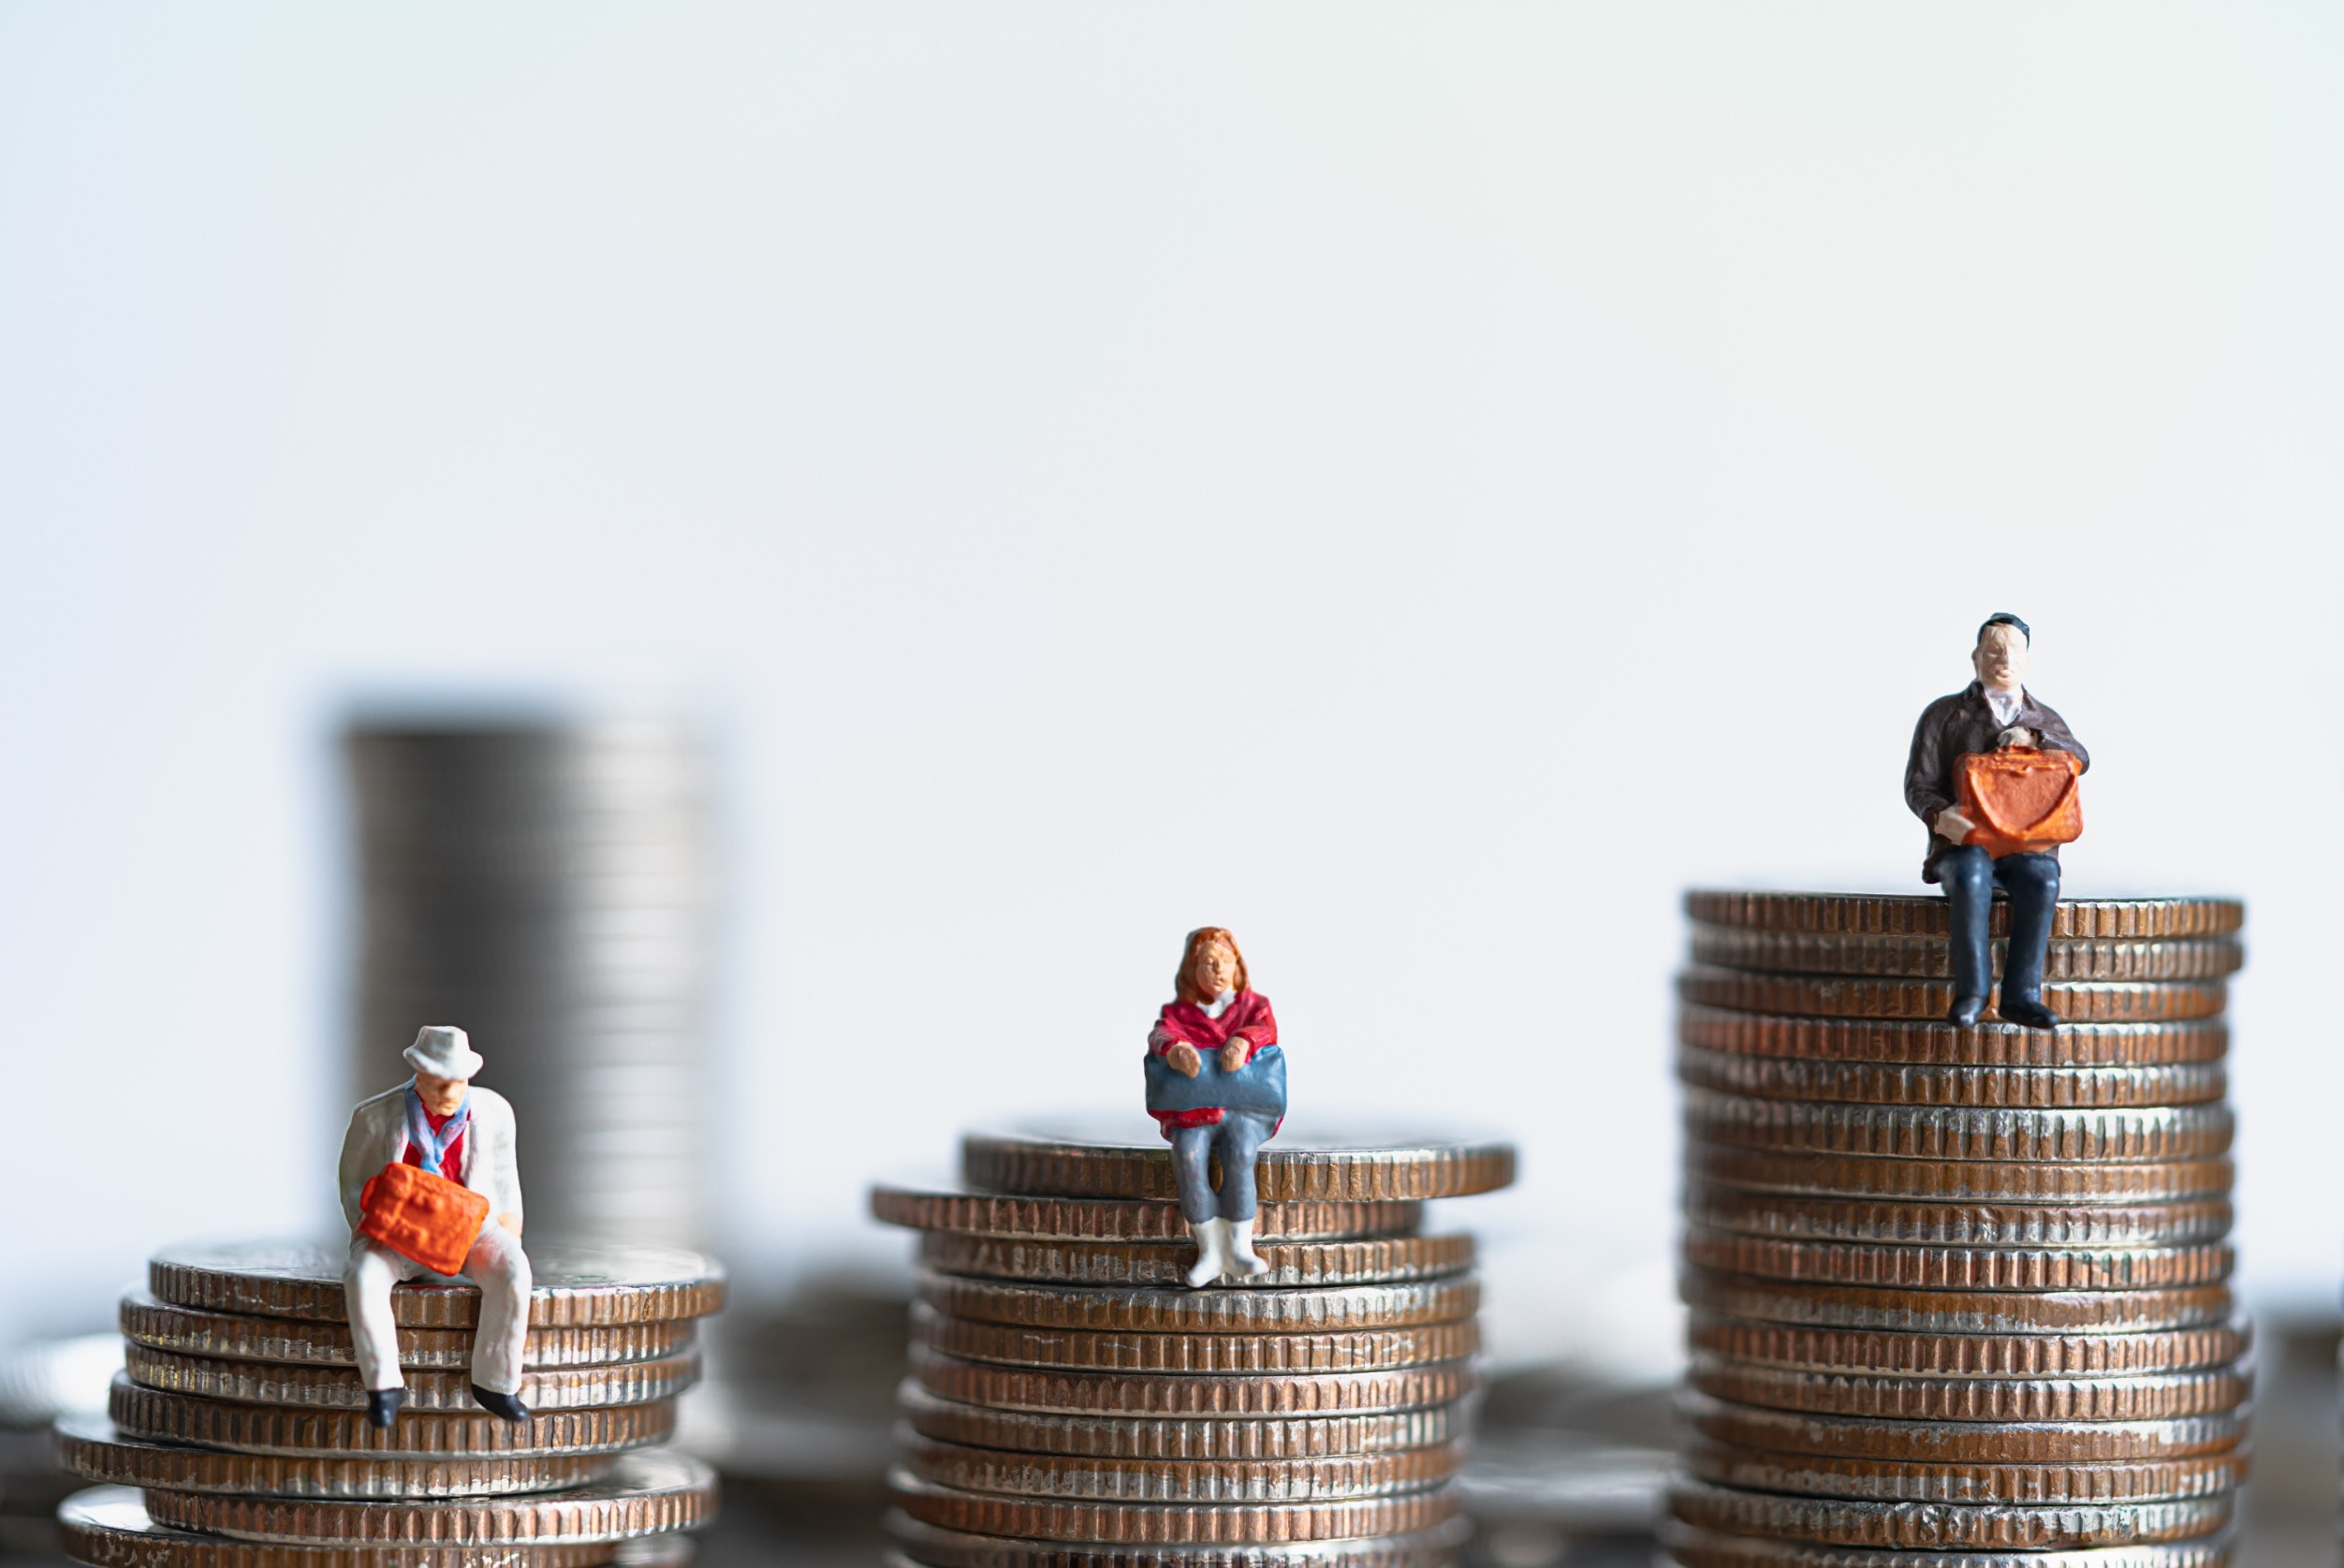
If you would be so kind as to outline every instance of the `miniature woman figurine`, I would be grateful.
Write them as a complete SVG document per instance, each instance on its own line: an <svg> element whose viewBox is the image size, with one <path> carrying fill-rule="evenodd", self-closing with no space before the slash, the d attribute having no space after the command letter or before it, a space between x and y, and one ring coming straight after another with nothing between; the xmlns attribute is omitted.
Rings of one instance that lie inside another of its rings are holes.
<svg viewBox="0 0 2344 1568"><path fill-rule="evenodd" d="M368 1192L387 1165L408 1165L469 1191L469 1226L477 1226L467 1249L461 1237L443 1268L461 1256L462 1272L479 1286L481 1300L472 1356L472 1397L481 1407L507 1421L527 1422L530 1414L519 1397L533 1270L520 1244L522 1206L516 1164L516 1123L512 1107L501 1095L469 1084L484 1063L461 1029L429 1025L403 1054L415 1072L410 1081L362 1102L353 1112L338 1163L340 1196L353 1234L344 1277L345 1303L359 1372L369 1398L368 1419L377 1428L392 1425L404 1398L391 1297L394 1284L431 1274L433 1269L368 1236Z"/></svg>
<svg viewBox="0 0 2344 1568"><path fill-rule="evenodd" d="M1198 1247L1198 1259L1186 1276L1191 1287L1201 1287L1228 1273L1254 1278L1270 1268L1253 1250L1253 1232L1257 1210L1254 1163L1258 1147L1276 1133L1285 1111L1284 1065L1270 1002L1249 987L1246 966L1233 935L1223 928L1205 927L1189 933L1176 980L1176 999L1163 1007L1149 1038L1147 1107L1172 1144L1179 1206ZM1209 1162L1217 1155L1223 1169L1219 1193L1211 1187Z"/></svg>

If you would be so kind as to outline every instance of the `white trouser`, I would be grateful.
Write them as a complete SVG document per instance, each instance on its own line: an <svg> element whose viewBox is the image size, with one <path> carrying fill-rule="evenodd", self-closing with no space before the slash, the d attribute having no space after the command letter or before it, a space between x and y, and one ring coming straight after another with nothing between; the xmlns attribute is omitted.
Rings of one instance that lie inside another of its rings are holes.
<svg viewBox="0 0 2344 1568"><path fill-rule="evenodd" d="M480 1287L481 1304L474 1342L471 1381L482 1388L508 1395L520 1391L532 1271L519 1238L491 1217L465 1258L463 1272ZM367 1390L380 1391L403 1386L391 1297L394 1284L432 1274L426 1268L361 1236L354 1236L344 1278L346 1309L360 1376Z"/></svg>

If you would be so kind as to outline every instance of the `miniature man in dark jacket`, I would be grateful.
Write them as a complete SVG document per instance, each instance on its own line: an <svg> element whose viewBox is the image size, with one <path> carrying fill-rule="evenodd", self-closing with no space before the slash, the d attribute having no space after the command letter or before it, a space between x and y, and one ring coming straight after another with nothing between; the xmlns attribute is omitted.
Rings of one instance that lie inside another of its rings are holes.
<svg viewBox="0 0 2344 1568"><path fill-rule="evenodd" d="M1999 1009L2003 1019L2029 1027L2054 1029L2061 1020L2040 1000L2045 954L2059 883L2058 851L2010 854L1997 860L1983 848L1965 843L1975 826L1955 808L1956 758L2000 747L2029 746L2073 753L2087 769L2089 756L2057 712L2034 699L2022 684L2030 647L2030 630L2017 616L1998 612L1981 625L1971 659L1978 678L1966 690L1931 702L1915 726L1904 790L1908 805L1930 829L1923 880L1943 885L1950 906L1954 1000L1948 1021L1964 1028L1979 1021L1992 980L1988 930L1993 891L1998 885L2008 894L2011 909L2009 943Z"/></svg>

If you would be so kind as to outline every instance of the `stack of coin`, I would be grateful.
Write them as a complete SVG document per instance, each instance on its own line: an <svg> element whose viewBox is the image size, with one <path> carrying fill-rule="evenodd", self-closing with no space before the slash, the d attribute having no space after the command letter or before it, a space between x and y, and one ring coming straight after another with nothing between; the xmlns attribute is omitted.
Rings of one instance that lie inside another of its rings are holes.
<svg viewBox="0 0 2344 1568"><path fill-rule="evenodd" d="M2233 1119L2225 1101L2225 979L2241 962L2239 903L2195 899L2061 901L2049 945L2043 1001L2068 1021L2053 1032L2001 1023L1951 1026L1947 904L1940 898L1692 892L1692 965L1680 979L1679 1074L1687 1088L1683 1295L1691 1309L1685 1447L1665 1543L1683 1568L1911 1568L2074 1563L2211 1568L2231 1559L2234 1493L2244 1475L2249 1335L2229 1293ZM1993 910L1999 972L2008 906Z"/></svg>
<svg viewBox="0 0 2344 1568"><path fill-rule="evenodd" d="M1420 1233L1423 1200L1487 1192L1512 1181L1515 1154L1504 1144L1320 1139L1287 1132L1258 1156L1258 1249L1270 1272L1190 1290L1182 1278L1194 1258L1165 1144L1041 1136L977 1136L965 1139L960 1185L880 1187L871 1198L877 1218L922 1231L910 1373L901 1391L902 1461L891 1475L896 1568L1412 1568L1451 1561L1465 1531L1453 1487L1475 1373L1477 1290L1471 1237Z"/></svg>
<svg viewBox="0 0 2344 1568"><path fill-rule="evenodd" d="M471 1401L469 1362L479 1294L465 1282L399 1285L392 1293L407 1404L388 1429L370 1425L344 1313L340 1249L261 1244L168 1248L151 1260L148 1288L125 1297L120 1312L127 1365L112 1385L107 1418L66 1417L53 1429L65 1468L101 1485L70 1497L58 1511L65 1549L80 1561L110 1568L452 1568L492 1561L515 1568L575 1568L610 1561L623 1545L693 1529L710 1517L714 1475L697 1461L658 1448L674 1428L676 1399L698 1375L695 1321L722 1306L723 1271L696 1253L613 1246L531 1248L534 1280L520 1396L533 1418L519 1424L494 1418Z"/></svg>

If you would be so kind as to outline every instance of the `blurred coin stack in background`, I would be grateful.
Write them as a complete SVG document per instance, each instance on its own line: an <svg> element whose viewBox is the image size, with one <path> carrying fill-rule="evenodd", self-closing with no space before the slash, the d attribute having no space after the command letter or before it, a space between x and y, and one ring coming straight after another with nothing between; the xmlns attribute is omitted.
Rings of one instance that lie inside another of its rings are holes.
<svg viewBox="0 0 2344 1568"><path fill-rule="evenodd" d="M1470 1236L1420 1234L1422 1200L1492 1191L1513 1180L1514 1150L1500 1144L1320 1141L1287 1134L1259 1154L1259 1250L1271 1272L1191 1290L1182 1280L1195 1254L1177 1205L1169 1149L1159 1143L985 1135L965 1140L960 1185L879 1187L872 1196L876 1217L923 1232L890 1528L903 1563L941 1568L1413 1568L1452 1561L1466 1531L1453 1488L1476 1375L1478 1287Z"/></svg>
<svg viewBox="0 0 2344 1568"><path fill-rule="evenodd" d="M1664 1541L1684 1568L2027 1563L2029 1554L2120 1547L2064 1561L2180 1568L2228 1561L2234 1490L2244 1473L2249 1335L2231 1297L2231 1113L2225 1102L2225 977L2241 964L2239 903L2194 899L2061 901L2053 925L2043 1001L2068 1022L2056 1031L1951 1024L1946 902L1935 897L1692 892L1692 965L1680 979L1679 1074L1686 1086L1683 1297L1692 1310L1686 1446ZM1998 976L2008 906L1994 909Z"/></svg>
<svg viewBox="0 0 2344 1568"><path fill-rule="evenodd" d="M344 741L355 794L360 894L359 1012L354 1044L355 1087L372 1093L420 1023L461 1024L488 1059L494 1086L514 1104L524 1129L518 1159L533 1227L561 1235L661 1245L701 1238L705 1223L703 1054L708 1018L712 876L707 757L683 727L651 721L587 724L354 724Z"/></svg>
<svg viewBox="0 0 2344 1568"><path fill-rule="evenodd" d="M714 1507L715 1476L698 1461L658 1448L674 1428L676 1398L697 1377L696 1321L722 1306L723 1272L696 1253L619 1247L536 1247L520 1397L533 1418L505 1422L475 1406L467 1389L477 1291L467 1283L401 1284L393 1293L407 1405L388 1429L372 1427L344 1316L339 1250L269 1244L168 1248L151 1261L149 1289L125 1297L119 1312L127 1350L104 1417L62 1417L53 1433L65 1469L101 1485L68 1497L57 1514L68 1554L105 1568L468 1568L491 1561L508 1568L583 1568L625 1554L634 1563L681 1562L689 1547L677 1533L704 1523Z"/></svg>

